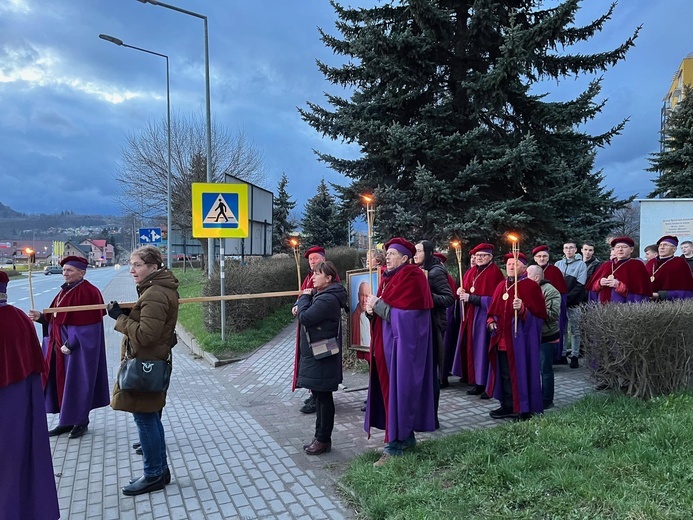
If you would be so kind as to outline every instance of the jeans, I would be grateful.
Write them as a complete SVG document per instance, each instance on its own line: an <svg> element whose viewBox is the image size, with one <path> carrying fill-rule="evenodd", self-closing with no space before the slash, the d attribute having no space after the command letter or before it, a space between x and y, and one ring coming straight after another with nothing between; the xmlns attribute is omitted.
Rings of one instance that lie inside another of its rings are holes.
<svg viewBox="0 0 693 520"><path fill-rule="evenodd" d="M164 431L159 412L151 413L133 413L133 417L138 428L139 435L143 457L144 475L147 477L157 477L164 473L168 466L167 463L165 438Z"/></svg>
<svg viewBox="0 0 693 520"><path fill-rule="evenodd" d="M385 444L384 453L390 455L395 456L399 456L403 455L403 451L404 449L412 447L416 445L416 439L413 430L409 435L407 439L402 441L398 440L391 441Z"/></svg>
<svg viewBox="0 0 693 520"><path fill-rule="evenodd" d="M543 403L545 407L552 402L554 398L554 376L553 361L556 343L548 342L540 344L540 367Z"/></svg>
<svg viewBox="0 0 693 520"><path fill-rule="evenodd" d="M326 443L331 442L331 436L334 426L335 409L332 392L326 392L312 391L312 395L315 397L316 405L316 416L315 437L319 442Z"/></svg>
<svg viewBox="0 0 693 520"><path fill-rule="evenodd" d="M567 348L568 341L568 335L570 335L571 351L572 357L579 357L580 351L580 323L581 311L580 307L567 307L568 328L565 333L564 342L565 348Z"/></svg>

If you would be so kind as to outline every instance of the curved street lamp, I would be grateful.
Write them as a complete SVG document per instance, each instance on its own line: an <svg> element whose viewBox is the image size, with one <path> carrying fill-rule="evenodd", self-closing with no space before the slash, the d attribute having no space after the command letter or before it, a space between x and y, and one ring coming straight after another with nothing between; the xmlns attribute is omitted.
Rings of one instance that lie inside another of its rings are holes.
<svg viewBox="0 0 693 520"><path fill-rule="evenodd" d="M167 147L168 162L167 169L167 259L167 265L170 270L172 266L171 247L171 222L172 218L171 203L171 126L170 103L170 87L169 58L167 55L159 53L146 49L126 44L121 40L110 35L100 34L99 38L112 43L116 45L136 50L164 58L166 61L166 79L167 101L167 138L168 142Z"/></svg>
<svg viewBox="0 0 693 520"><path fill-rule="evenodd" d="M206 179L208 183L212 182L211 133L211 113L210 90L209 53L208 22L207 16L155 0L138 0L139 2L162 7L191 16L198 18L203 20L204 28L205 69L206 97L205 95L206 109ZM208 239L208 255L207 253L208 276L210 279L214 265L214 239Z"/></svg>

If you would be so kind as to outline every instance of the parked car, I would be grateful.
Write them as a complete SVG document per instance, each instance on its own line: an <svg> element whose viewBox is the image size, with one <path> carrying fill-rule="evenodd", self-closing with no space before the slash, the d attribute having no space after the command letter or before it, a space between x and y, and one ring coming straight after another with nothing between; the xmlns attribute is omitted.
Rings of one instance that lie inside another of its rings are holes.
<svg viewBox="0 0 693 520"><path fill-rule="evenodd" d="M60 266L46 266L44 269L44 273L45 275L58 274L62 274L62 267Z"/></svg>

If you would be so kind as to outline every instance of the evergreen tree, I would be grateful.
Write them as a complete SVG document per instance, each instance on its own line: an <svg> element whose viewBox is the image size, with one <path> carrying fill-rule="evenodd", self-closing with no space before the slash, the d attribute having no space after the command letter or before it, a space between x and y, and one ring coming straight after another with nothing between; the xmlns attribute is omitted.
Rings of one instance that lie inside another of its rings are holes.
<svg viewBox="0 0 693 520"><path fill-rule="evenodd" d="M306 202L302 226L303 243L307 247L314 245L319 245L323 247L330 247L347 244L348 236L348 221L344 220L344 213L335 205L335 199L330 192L323 178L318 186L316 195Z"/></svg>
<svg viewBox="0 0 693 520"><path fill-rule="evenodd" d="M296 228L296 223L289 218L290 212L296 207L296 200L291 200L286 188L288 184L288 178L284 172L277 186L277 195L274 200L273 211L273 253L291 252L291 247L286 244L286 237L293 233Z"/></svg>
<svg viewBox="0 0 693 520"><path fill-rule="evenodd" d="M661 196L675 198L686 198L693 197L693 87L686 85L682 99L676 106L668 120L666 129L663 137L664 151L652 154L650 161L652 165L647 171L661 173L654 181L656 188L649 197Z"/></svg>
<svg viewBox="0 0 693 520"><path fill-rule="evenodd" d="M622 204L601 187L602 173L592 171L596 148L607 144L622 130L625 120L599 136L585 133L579 126L600 114L604 104L598 100L601 78L594 78L583 93L569 101L548 101L539 82L602 72L620 61L633 44L638 32L615 49L597 54L571 54L563 49L589 39L609 21L616 4L590 25L578 28L573 23L581 0L566 0L553 8L541 9L541 0L396 0L368 9L345 8L333 1L341 39L321 31L322 41L335 52L347 58L345 66L318 65L329 82L351 88L351 98L327 95L331 110L311 102L300 112L304 120L325 136L359 145L362 154L354 160L317 152L320 159L353 182L338 191L353 215L363 211L358 195L371 191L377 198L375 225L380 239L401 235L414 239L427 238L444 242L455 236L468 242L497 241L509 228L522 232L524 244L535 240L597 238L607 234L611 212Z"/></svg>

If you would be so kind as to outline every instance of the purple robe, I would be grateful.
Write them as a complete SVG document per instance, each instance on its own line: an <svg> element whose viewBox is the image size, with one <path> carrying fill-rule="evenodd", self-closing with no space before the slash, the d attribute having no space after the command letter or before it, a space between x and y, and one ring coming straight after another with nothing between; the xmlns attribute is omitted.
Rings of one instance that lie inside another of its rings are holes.
<svg viewBox="0 0 693 520"><path fill-rule="evenodd" d="M56 356L52 356L50 371L45 390L45 411L49 413L60 413L59 426L87 425L89 421L89 412L94 409L110 405L110 393L107 370L104 330L102 321L89 325L63 325L61 330L63 342L67 341L72 349L72 354L64 356L65 370L65 385L61 404L59 404L55 365ZM50 331L43 341L44 356L47 356L50 340ZM52 322L49 327L53 327Z"/></svg>
<svg viewBox="0 0 693 520"><path fill-rule="evenodd" d="M481 305L474 308L474 315L472 329L472 348L473 356L472 367L466 367L462 366L463 362L469 362L466 355L467 331L460 336L453 365L453 374L464 379L465 372L468 368L473 370L474 380L469 382L476 385L485 386L487 382L489 370L488 351L490 333L487 328L488 310L493 296L480 296L481 300ZM468 304L468 309L472 306Z"/></svg>
<svg viewBox="0 0 693 520"><path fill-rule="evenodd" d="M3 453L0 464L0 517L4 520L20 520L29 519L52 520L60 518L60 514L50 447L40 374L35 372L23 380L4 387L0 387L0 438L3 444Z"/></svg>
<svg viewBox="0 0 693 520"><path fill-rule="evenodd" d="M435 426L432 336L430 310L403 310L392 307L390 317L391 321L381 320L384 355L386 371L378 369L376 356L371 357L370 381L364 428L370 434L370 427L384 429L386 442L406 440L413 431L435 431ZM389 397L386 404L382 387L388 388ZM388 381L382 381L381 376L386 377Z"/></svg>
<svg viewBox="0 0 693 520"><path fill-rule="evenodd" d="M523 320L519 318L518 322L517 335L512 337L512 349L507 349L515 413L542 413L544 409L541 384L540 358L541 331L543 324L543 320L535 317L528 309ZM490 352L491 374L486 393L503 403L503 395L499 364L496 359L497 351L494 347ZM510 321L514 331L515 321L514 316Z"/></svg>

